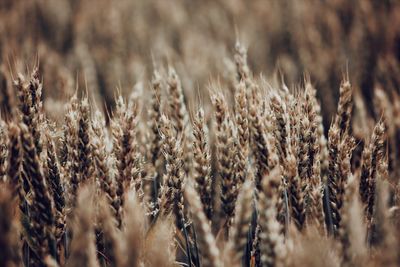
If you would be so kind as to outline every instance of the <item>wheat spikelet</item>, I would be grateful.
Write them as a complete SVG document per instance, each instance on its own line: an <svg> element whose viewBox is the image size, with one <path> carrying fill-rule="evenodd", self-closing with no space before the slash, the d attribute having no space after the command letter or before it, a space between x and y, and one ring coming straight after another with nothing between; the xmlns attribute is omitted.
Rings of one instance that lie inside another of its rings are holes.
<svg viewBox="0 0 400 267"><path fill-rule="evenodd" d="M66 183L66 191L68 192L66 197L68 206L73 207L75 206L76 199L79 182L79 155L77 147L78 133L78 101L76 93L71 99L66 108L66 114L64 118L65 124L63 127L62 148L60 158L60 162L63 174L64 174Z"/></svg>
<svg viewBox="0 0 400 267"><path fill-rule="evenodd" d="M380 164L385 154L386 135L385 130L384 123L380 120L375 127L372 135L370 148L371 152L371 167L369 176L368 181L368 186L367 209L367 216L369 219L372 217L374 206L375 192L376 174Z"/></svg>
<svg viewBox="0 0 400 267"><path fill-rule="evenodd" d="M47 135L47 171L46 178L51 190L52 195L55 208L55 236L57 243L58 251L58 255L62 254L61 253L62 246L62 239L65 233L66 225L66 218L65 203L64 188L58 162L57 155L55 149L55 145L51 137Z"/></svg>
<svg viewBox="0 0 400 267"><path fill-rule="evenodd" d="M117 175L116 179L117 183L117 194L121 203L123 203L124 193L127 189L133 186L138 192L141 191L141 185L140 168L138 162L140 162L136 136L137 114L137 105L133 105L127 107L121 95L117 100L117 108L114 120L112 122L112 132L114 140L113 145L114 153L116 157L117 169Z"/></svg>
<svg viewBox="0 0 400 267"><path fill-rule="evenodd" d="M101 190L105 193L105 197L109 206L114 217L118 222L122 222L121 211L121 204L116 194L116 187L110 173L109 168L107 164L109 157L106 152L107 152L106 143L107 142L104 130L105 124L104 119L100 111L96 111L95 114L92 125L93 133L94 133L92 145L93 147L93 153L95 165L96 167L97 181Z"/></svg>
<svg viewBox="0 0 400 267"><path fill-rule="evenodd" d="M42 85L39 79L39 75L38 70L39 69L35 68L32 73L29 82L26 82L24 77L20 73L18 77L14 82L14 85L18 93L20 113L21 119L24 124L27 125L31 133L34 138L35 146L39 155L41 154L42 148L42 134L41 123L43 122L42 105L41 95L42 93Z"/></svg>
<svg viewBox="0 0 400 267"><path fill-rule="evenodd" d="M316 142L319 146L320 160L321 164L320 168L321 172L321 178L323 182L325 182L327 173L329 166L329 155L327 141L326 137L324 133L324 128L323 121L321 113L321 107L317 99L316 94L316 90L312 87L306 86L306 92L310 92L309 96L312 101L313 113L315 117L311 127L316 127L315 133L314 131L311 132L316 134L316 138L317 138ZM315 152L317 153L317 147L315 147ZM308 91L307 88L311 89ZM314 125L315 122L315 126Z"/></svg>
<svg viewBox="0 0 400 267"><path fill-rule="evenodd" d="M308 221L316 226L316 228L320 230L321 234L325 232L325 218L323 210L323 187L321 179L320 164L320 153L316 153L314 160L313 169L313 174L311 178L311 189L309 193L310 206L309 207Z"/></svg>
<svg viewBox="0 0 400 267"><path fill-rule="evenodd" d="M258 92L256 86L252 91L252 102L250 105L249 113L250 121L250 129L253 146L253 153L255 158L257 170L255 177L256 186L259 191L263 190L261 186L264 173L269 171L277 165L279 160L278 155L275 150L274 141L272 133L268 131L268 127L272 127L270 125L266 125L264 116L265 108L261 103L257 103L259 97Z"/></svg>
<svg viewBox="0 0 400 267"><path fill-rule="evenodd" d="M299 100L295 98L292 94L287 93L286 95L287 99L287 110L289 118L289 127L291 139L291 143L290 146L293 151L289 151L289 153L293 153L297 151L297 137L299 134L299 118L300 114L299 109ZM297 154L294 155L297 157Z"/></svg>
<svg viewBox="0 0 400 267"><path fill-rule="evenodd" d="M204 208L204 212L210 221L213 214L213 205L212 192L211 159L209 143L208 136L208 130L207 126L204 121L204 112L201 107L196 114L193 119L193 147L194 151L193 154L194 158L193 167L194 170L193 175L194 179L196 182L195 187L200 196L201 201Z"/></svg>
<svg viewBox="0 0 400 267"><path fill-rule="evenodd" d="M161 100L162 80L161 76L157 70L154 70L151 82L152 91L151 98L150 102L151 108L148 109L148 121L147 125L150 130L150 133L146 157L148 162L151 166L148 171L148 184L144 186L152 189L145 190L147 194L151 196L151 201L153 201L149 203L151 209L153 213L157 212L158 206L159 205L158 200L159 188L161 181L161 173L160 169L163 164L162 149L162 142L161 137L159 133L159 125L161 121L162 112L161 111Z"/></svg>
<svg viewBox="0 0 400 267"><path fill-rule="evenodd" d="M252 81L249 86L248 95L248 113L249 123L250 145L251 150L250 152L257 161L257 153L254 152L258 150L260 134L262 129L265 125L259 121L264 116L265 110L265 106L262 102L261 90L258 84L254 81Z"/></svg>
<svg viewBox="0 0 400 267"><path fill-rule="evenodd" d="M274 113L275 121L275 138L277 142L278 151L280 159L280 164L285 166L286 157L287 157L290 144L291 140L290 134L288 114L287 113L285 104L281 98L277 93L271 93L270 105L271 109Z"/></svg>
<svg viewBox="0 0 400 267"><path fill-rule="evenodd" d="M280 224L280 230L283 235L287 232L287 228L289 224L289 218L290 214L288 199L288 187L286 179L282 174L281 177L281 181L278 188L278 192L277 211L277 219Z"/></svg>
<svg viewBox="0 0 400 267"><path fill-rule="evenodd" d="M298 153L300 149L298 135L299 137L300 124L301 116L300 116L298 99L297 101L293 95L287 93L286 95L288 103L288 108L290 131L291 138L284 169L286 178L288 183L288 194L291 218L296 226L298 230L302 230L306 219L306 211L305 194L301 177L299 175L299 164Z"/></svg>
<svg viewBox="0 0 400 267"><path fill-rule="evenodd" d="M176 131L181 134L184 134L188 121L188 115L184 99L183 91L180 80L174 68L170 67L168 70L168 78L167 80L169 97L169 104L171 120L172 121Z"/></svg>
<svg viewBox="0 0 400 267"><path fill-rule="evenodd" d="M129 127L133 137L134 137L132 143L133 151L130 161L134 163L132 163L131 175L130 188L134 188L137 193L140 200L143 201L144 194L143 187L144 165L144 159L145 151L142 155L142 151L140 148L141 142L140 144L141 133L139 125L140 116L139 111L141 107L139 99L142 90L140 82L135 87L130 96L127 107L127 111L129 115Z"/></svg>
<svg viewBox="0 0 400 267"><path fill-rule="evenodd" d="M113 119L111 122L111 128L113 140L113 153L115 157L117 173L115 178L117 187L116 193L121 204L123 203L123 197L124 191L127 186L128 180L129 178L125 176L128 167L124 156L129 156L124 152L130 150L130 143L128 139L124 133L124 127L126 130L126 122L125 118L126 110L126 105L122 96L119 96L116 101L116 107Z"/></svg>
<svg viewBox="0 0 400 267"><path fill-rule="evenodd" d="M148 159L151 159L151 162L156 170L157 165L157 161L159 161L160 154L161 150L161 138L159 134L159 124L162 116L161 109L161 98L162 80L161 76L158 71L154 70L151 85L152 89L151 102L151 107L152 108L148 109L149 117L148 126L151 131L151 140L149 143L149 152Z"/></svg>
<svg viewBox="0 0 400 267"><path fill-rule="evenodd" d="M342 134L347 131L349 130L349 126L350 124L353 101L352 94L353 94L351 85L347 78L343 80L340 86L339 93L340 94L339 98L338 109L337 113L338 115L335 120L335 122L339 128Z"/></svg>
<svg viewBox="0 0 400 267"><path fill-rule="evenodd" d="M298 173L300 180L300 190L302 190L305 198L308 199L310 190L311 190L309 182L310 182L309 178L309 152L311 132L309 119L307 115L303 113L305 111L302 111L302 116L298 119L300 120L299 131L299 139L297 148L298 168ZM308 210L309 204L304 207Z"/></svg>
<svg viewBox="0 0 400 267"><path fill-rule="evenodd" d="M287 173L288 185L289 199L291 210L291 218L294 222L298 230L302 230L305 223L306 215L304 193L301 186L301 180L297 172L297 168L296 159L291 151L287 159Z"/></svg>
<svg viewBox="0 0 400 267"><path fill-rule="evenodd" d="M247 64L247 52L244 46L238 41L237 41L235 45L235 51L234 60L236 65L237 73L237 77L238 81L242 81L242 80L246 81L250 76L250 70Z"/></svg>
<svg viewBox="0 0 400 267"><path fill-rule="evenodd" d="M168 77L167 81L169 98L169 116L171 120L178 135L182 137L183 146L184 154L184 168L186 173L190 172L191 164L191 140L190 125L189 121L188 112L186 106L181 82L174 68L169 67L168 72Z"/></svg>
<svg viewBox="0 0 400 267"><path fill-rule="evenodd" d="M339 224L339 207L337 207L337 191L339 190L338 185L338 180L339 166L338 162L339 152L339 148L338 148L340 140L339 139L340 129L338 129L336 125L332 125L329 131L329 140L328 144L329 150L329 170L328 177L329 199L329 203L331 211L331 214L328 215L332 217L332 224L337 227Z"/></svg>
<svg viewBox="0 0 400 267"><path fill-rule="evenodd" d="M235 151L235 140L233 127L233 123L231 119L226 101L222 93L220 92L215 92L210 96L215 109L215 115L217 127L216 132L216 144L218 165L218 169L221 180L221 195L222 209L226 215L226 220L229 225L234 213L235 204L238 192L237 183L239 181L235 181L234 165L233 163Z"/></svg>
<svg viewBox="0 0 400 267"><path fill-rule="evenodd" d="M32 227L31 223L29 221L29 207L28 202L26 197L29 192L30 188L29 183L27 179L27 175L23 173L22 167L23 157L24 157L21 142L21 135L19 127L15 123L11 123L9 126L10 141L9 146L10 151L9 164L8 175L9 179L8 180L12 185L12 194L14 199L18 196L19 215L22 227L21 231L23 236L28 236L27 232L28 233L31 231ZM29 255L32 250L29 247L27 238L24 238L23 243L23 248L24 264L29 264Z"/></svg>
<svg viewBox="0 0 400 267"><path fill-rule="evenodd" d="M361 171L360 178L359 191L361 198L363 204L367 204L367 201L369 192L369 184L368 186L371 167L371 156L372 158L371 151L371 147L365 143L362 154L361 163Z"/></svg>
<svg viewBox="0 0 400 267"><path fill-rule="evenodd" d="M79 182L83 183L94 177L93 176L94 168L92 158L92 152L90 130L91 126L90 121L90 109L89 102L88 98L84 98L81 102L79 107L78 128L78 137L77 144L79 163Z"/></svg>
<svg viewBox="0 0 400 267"><path fill-rule="evenodd" d="M342 207L343 203L343 198L345 185L347 181L347 178L351 172L350 167L351 167L350 162L352 152L355 146L353 138L346 135L343 138L343 140L337 140L339 131L340 131L334 124L330 130L329 140L330 150L330 162L328 182L329 190L329 195L330 205L333 227L334 234L337 235L340 225L341 218L340 211Z"/></svg>
<svg viewBox="0 0 400 267"><path fill-rule="evenodd" d="M48 186L46 182L33 139L30 132L25 124L20 124L19 128L21 129L21 140L24 156L23 167L23 171L30 185L32 197L28 201L30 225L29 229L25 234L29 235L24 237L30 239L30 248L35 252L37 257L36 259L32 258L34 260L34 264L40 264L46 256L50 255L55 256L55 244L54 231L55 215L54 204L50 195Z"/></svg>
<svg viewBox="0 0 400 267"><path fill-rule="evenodd" d="M336 236L340 222L340 210L342 203L342 198L344 190L344 182L348 175L343 175L343 171L347 172L350 168L350 163L347 164L345 157L351 158L351 153L355 146L348 143L354 142L353 138L349 136L350 129L349 128L351 117L353 103L352 96L352 88L347 78L341 82L340 93L337 114L334 121L329 130L328 137L329 160L328 175L328 180L329 198L331 214L327 215L332 219L334 233ZM350 147L346 148L347 144Z"/></svg>
<svg viewBox="0 0 400 267"><path fill-rule="evenodd" d="M240 183L243 183L246 175L246 169L248 164L249 148L249 132L248 111L248 107L246 93L246 87L244 82L240 82L237 86L235 97L235 122L237 126L237 136L238 146L234 169L235 167L236 177L235 179L239 179Z"/></svg>
<svg viewBox="0 0 400 267"><path fill-rule="evenodd" d="M310 128L308 160L308 178L310 182L310 188L308 196L310 201L308 217L310 222L316 225L318 229L322 232L324 231L324 217L322 203L322 182L321 163L324 164L324 155L326 148L324 138L322 119L320 112L320 106L316 98L316 91L312 86L310 82L306 81L304 97L306 103L305 108L305 112L308 117L310 124Z"/></svg>
<svg viewBox="0 0 400 267"><path fill-rule="evenodd" d="M65 112L64 119L64 124L62 128L62 133L60 153L60 164L63 169L68 169L68 161L71 156L73 133L72 128L77 128L76 124L77 118L77 105L78 99L75 93L71 98L69 102L66 103L64 108Z"/></svg>
<svg viewBox="0 0 400 267"><path fill-rule="evenodd" d="M184 175L182 167L183 165L183 158L182 154L183 152L181 140L176 137L172 129L172 123L164 114L161 118L162 123L160 126L160 132L163 142L163 152L166 162L166 172L163 178L164 182L161 200L161 214L165 216L169 215L173 211L177 221L177 225L182 225L184 219L183 208L183 196L182 192L184 180Z"/></svg>

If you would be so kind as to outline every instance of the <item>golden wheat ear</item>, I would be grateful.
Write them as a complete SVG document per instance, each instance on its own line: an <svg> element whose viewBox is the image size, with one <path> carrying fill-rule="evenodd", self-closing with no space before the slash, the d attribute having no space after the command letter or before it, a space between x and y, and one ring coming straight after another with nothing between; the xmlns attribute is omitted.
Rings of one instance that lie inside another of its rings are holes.
<svg viewBox="0 0 400 267"><path fill-rule="evenodd" d="M168 101L169 113L168 113L177 135L179 135L182 139L182 147L183 151L184 163L183 167L187 175L191 170L191 161L192 157L191 146L191 132L189 120L189 113L186 105L184 93L181 81L179 77L174 68L170 66L168 70L167 86L168 96L169 94Z"/></svg>
<svg viewBox="0 0 400 267"><path fill-rule="evenodd" d="M172 213L174 214L178 228L181 229L184 225L185 216L184 215L183 187L184 179L184 173L183 166L184 162L183 155L182 140L174 133L172 122L164 114L161 118L162 123L160 126L160 134L163 141L163 152L166 163L166 171L163 178L164 184L161 193L160 216L165 217Z"/></svg>
<svg viewBox="0 0 400 267"><path fill-rule="evenodd" d="M167 84L169 97L169 110L170 114L169 115L176 131L179 133L183 134L188 122L188 114L184 100L183 90L182 87L181 82L174 68L170 67L168 71L168 75Z"/></svg>
<svg viewBox="0 0 400 267"><path fill-rule="evenodd" d="M316 226L322 234L325 233L325 217L323 211L323 184L326 164L324 162L327 151L323 129L320 105L316 97L316 90L307 79L306 81L304 93L302 98L304 102L302 106L303 110L303 116L307 116L309 123L308 150L306 159L307 159L306 169L307 179L309 184L306 196L306 199L310 199L309 203L307 206L306 216L307 224Z"/></svg>
<svg viewBox="0 0 400 267"><path fill-rule="evenodd" d="M51 198L50 189L45 178L43 168L36 149L32 134L30 133L29 129L25 124L21 123L19 127L21 130L21 141L24 155L24 159L22 164L23 172L29 184L30 191L29 198L27 201L27 207L29 211L27 214L28 223L24 224L25 236L30 248L35 254L31 259L35 264L41 264L46 256L50 255L54 258L56 258L56 250L55 252L56 243L54 235L55 231L55 209L53 199Z"/></svg>
<svg viewBox="0 0 400 267"><path fill-rule="evenodd" d="M161 76L158 71L154 71L153 76L151 82L151 107L148 111L148 127L151 132L151 138L148 149L148 153L147 158L152 164L155 170L157 170L158 164L160 160L161 154L161 138L159 134L159 126L161 119L162 113L161 108L161 96L163 81Z"/></svg>
<svg viewBox="0 0 400 267"><path fill-rule="evenodd" d="M265 107L265 101L260 100L261 96L260 89L255 83L251 87L252 98L249 104L249 110L251 142L252 151L250 152L253 154L256 168L255 177L255 185L258 191L262 191L262 180L265 173L270 171L279 164L279 158L275 143L275 139L273 133L273 127L271 119L266 117L265 113L270 111Z"/></svg>
<svg viewBox="0 0 400 267"><path fill-rule="evenodd" d="M111 122L111 127L113 138L113 151L116 161L117 172L115 177L116 183L116 193L119 200L123 206L124 194L130 187L134 187L138 192L141 192L142 186L140 159L141 157L138 146L137 134L138 114L137 105L127 106L122 96L118 96L116 103L116 108L114 116ZM119 225L121 225L122 221L119 221ZM138 194L143 197L142 193Z"/></svg>
<svg viewBox="0 0 400 267"><path fill-rule="evenodd" d="M57 244L57 258L60 258L62 253L65 248L64 243L66 228L66 204L63 181L62 173L61 173L54 142L51 137L49 132L46 132L47 138L47 150L46 173L46 179L49 185L50 190L53 200L55 208L55 237Z"/></svg>
<svg viewBox="0 0 400 267"><path fill-rule="evenodd" d="M62 127L62 133L60 153L60 165L63 176L65 186L66 200L68 207L74 207L76 203L76 196L78 188L79 182L79 165L77 144L78 136L78 100L75 93L65 107L64 125Z"/></svg>
<svg viewBox="0 0 400 267"><path fill-rule="evenodd" d="M377 178L378 171L383 171L378 169L386 167L381 164L385 163L386 145L386 130L384 122L380 120L375 127L372 135L370 147L371 155L371 167L369 176L368 181L368 186L367 209L366 207L367 214L367 218L371 219L373 215L375 203L375 186Z"/></svg>
<svg viewBox="0 0 400 267"><path fill-rule="evenodd" d="M79 108L78 131L78 144L77 144L79 163L79 182L82 183L89 182L93 182L94 175L94 169L92 148L91 144L92 140L91 130L91 122L90 118L91 114L89 100L86 96L83 100L82 98Z"/></svg>
<svg viewBox="0 0 400 267"><path fill-rule="evenodd" d="M375 188L377 172L379 165L384 158L385 153L386 137L386 132L384 123L381 121L379 121L374 128L370 141L367 143L365 143L361 158L361 165L359 187L359 194L360 194L362 203L364 204L366 213L368 220L371 220L373 213L375 197Z"/></svg>
<svg viewBox="0 0 400 267"><path fill-rule="evenodd" d="M280 160L280 164L284 166L290 147L291 142L290 129L289 119L286 104L282 98L277 92L270 92L270 108L273 113L274 119L275 129L274 133L278 150Z"/></svg>
<svg viewBox="0 0 400 267"><path fill-rule="evenodd" d="M238 41L237 41L235 45L235 49L234 60L236 65L237 77L238 81L246 81L250 78L251 72L248 66L247 61L247 51L245 47Z"/></svg>
<svg viewBox="0 0 400 267"><path fill-rule="evenodd" d="M204 111L201 107L194 116L193 121L193 154L194 158L193 167L193 178L195 182L195 187L200 196L204 211L209 221L211 221L213 213L213 205L211 163L211 153L209 143L208 129L205 123L204 118Z"/></svg>
<svg viewBox="0 0 400 267"><path fill-rule="evenodd" d="M298 229L302 230L306 221L309 209L309 205L306 205L304 200L308 198L310 194L311 188L309 185L310 183L310 177L311 171L310 164L310 149L312 132L311 131L311 125L309 117L307 113L307 104L303 96L301 96L299 103L299 114L297 115L299 128L296 145L297 145L297 149L296 153L298 161L298 177L293 185L297 184L298 189L296 194L294 194L295 198L292 198L298 212L294 217L299 219L295 221ZM296 197L297 201L294 201Z"/></svg>
<svg viewBox="0 0 400 267"><path fill-rule="evenodd" d="M42 135L44 119L42 97L42 84L39 78L39 71L35 67L28 82L23 75L19 74L18 77L14 82L14 86L17 92L19 100L19 114L23 123L27 126L29 130L33 137L34 142L38 155L40 155L42 151L43 147L42 141Z"/></svg>
<svg viewBox="0 0 400 267"><path fill-rule="evenodd" d="M302 185L302 181L300 177L297 172L297 165L295 156L291 154L288 158L288 174L286 177L288 180L288 191L290 206L291 220L300 232L303 228L305 223L306 217L306 209L305 196Z"/></svg>
<svg viewBox="0 0 400 267"><path fill-rule="evenodd" d="M161 183L162 171L163 165L164 165L162 153L162 141L159 132L159 126L161 122L162 111L161 96L163 85L163 80L158 70L154 70L151 82L151 90L150 107L147 112L147 123L148 131L147 135L148 141L146 148L147 150L145 154L147 162L146 168L147 174L145 178L144 191L146 198L149 211L153 218L158 211L159 205L159 191Z"/></svg>
<svg viewBox="0 0 400 267"><path fill-rule="evenodd" d="M107 152L107 140L105 128L105 121L103 116L101 112L97 110L95 112L92 124L93 136L93 140L92 144L93 148L93 154L96 171L97 176L96 177L97 184L99 185L101 191L103 192L113 216L118 222L122 221L121 207L121 203L120 203L116 193L116 186L113 179L112 174L112 170L110 170L109 161L111 160L111 156Z"/></svg>
<svg viewBox="0 0 400 267"><path fill-rule="evenodd" d="M349 130L350 123L352 114L353 104L353 90L351 85L348 79L344 79L346 80L343 80L340 86L339 93L339 100L337 112L337 116L335 120L335 122L341 131L341 134Z"/></svg>
<svg viewBox="0 0 400 267"><path fill-rule="evenodd" d="M224 211L227 228L228 229L234 214L234 208L238 192L237 188L238 182L235 178L234 162L237 149L233 122L225 98L221 92L212 92L211 99L215 109L216 129L216 143L218 166L218 171L221 181L221 198L222 210Z"/></svg>
<svg viewBox="0 0 400 267"><path fill-rule="evenodd" d="M248 165L249 151L250 136L249 129L248 106L247 95L246 97L247 90L246 86L244 82L241 82L236 85L235 102L235 121L237 128L237 145L238 147L234 167L236 175L235 179L239 179L239 185L241 185L245 180Z"/></svg>

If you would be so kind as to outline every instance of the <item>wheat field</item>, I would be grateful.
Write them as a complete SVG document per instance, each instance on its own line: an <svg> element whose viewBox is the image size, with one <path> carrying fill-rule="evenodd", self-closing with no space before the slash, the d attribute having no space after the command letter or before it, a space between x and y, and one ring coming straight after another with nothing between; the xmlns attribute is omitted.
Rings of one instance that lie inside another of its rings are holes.
<svg viewBox="0 0 400 267"><path fill-rule="evenodd" d="M275 267L336 266L351 267L400 266L400 1L294 0L215 0L123 0L117 1L97 0L0 0L0 266L95 267L240 267Z"/></svg>

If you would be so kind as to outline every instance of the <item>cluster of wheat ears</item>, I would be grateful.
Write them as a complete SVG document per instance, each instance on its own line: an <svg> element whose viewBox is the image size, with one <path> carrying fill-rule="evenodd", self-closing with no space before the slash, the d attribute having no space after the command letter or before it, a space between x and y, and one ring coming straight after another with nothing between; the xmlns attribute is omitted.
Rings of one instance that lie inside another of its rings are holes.
<svg viewBox="0 0 400 267"><path fill-rule="evenodd" d="M339 88L340 95L336 114L325 136L320 106L312 83L307 77L301 87L291 91L283 82L278 86L271 86L264 79L253 74L247 64L246 50L238 43L235 50L236 77L230 94L217 83L212 83L208 89L213 108L203 108L201 102L189 113L179 77L171 66L167 71L155 69L150 83L151 101L144 105L135 91L126 101L122 96L116 96L116 107L106 124L106 117L86 95L79 97L75 94L66 105L64 121L60 127L50 120L43 109L41 76L37 66L29 73L10 76L19 103L11 107L11 116L1 121L0 144L0 266L24 266L211 266L398 266L400 262L397 220L398 191L396 183L389 178L390 158L387 149L387 124L384 113L367 140L356 140L352 133L353 89L346 74ZM361 146L358 160L355 151Z"/></svg>

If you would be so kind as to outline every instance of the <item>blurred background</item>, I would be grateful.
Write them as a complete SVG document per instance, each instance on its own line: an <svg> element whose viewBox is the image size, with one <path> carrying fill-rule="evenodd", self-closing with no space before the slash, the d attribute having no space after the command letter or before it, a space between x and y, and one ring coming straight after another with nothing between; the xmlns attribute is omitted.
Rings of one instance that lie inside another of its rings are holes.
<svg viewBox="0 0 400 267"><path fill-rule="evenodd" d="M375 102L377 90L387 101L398 97L400 78L400 0L302 0L126 0L81 0L0 0L0 62L1 68L0 83L3 114L7 113L7 105L13 97L10 75L29 70L38 59L44 84L45 106L55 114L60 105L75 92L76 88L90 92L98 102L111 110L117 90L127 97L135 84L147 89L154 65L164 69L169 63L175 67L182 81L187 99L196 98L196 91L205 91L211 80L219 80L222 85L233 70L233 55L237 38L248 50L248 62L255 76L261 73L266 77L283 75L286 83L290 88L300 87L305 76L309 76L317 89L319 98L322 103L325 125L329 124L336 108L340 82L347 70L356 92L356 106L363 105L364 116L376 119L382 114Z"/></svg>

